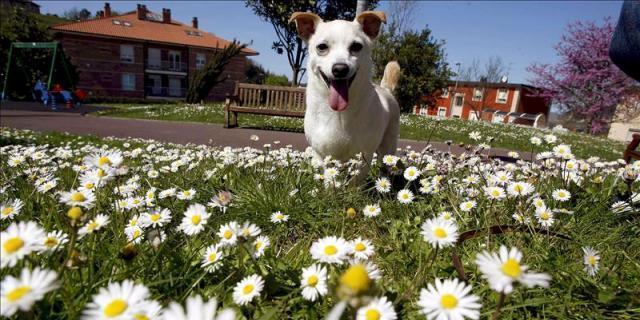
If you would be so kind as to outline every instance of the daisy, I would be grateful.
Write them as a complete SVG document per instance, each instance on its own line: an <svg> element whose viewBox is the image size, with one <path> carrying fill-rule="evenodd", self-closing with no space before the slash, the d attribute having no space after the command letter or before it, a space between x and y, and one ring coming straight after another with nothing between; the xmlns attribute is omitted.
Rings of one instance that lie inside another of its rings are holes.
<svg viewBox="0 0 640 320"><path fill-rule="evenodd" d="M410 190L406 189L403 189L398 192L397 197L398 201L403 204L408 204L412 202L414 198L414 196L412 192Z"/></svg>
<svg viewBox="0 0 640 320"><path fill-rule="evenodd" d="M476 258L476 262L485 279L487 279L491 288L496 291L508 294L513 291L513 283L517 282L521 283L527 287L532 287L537 286L548 287L551 277L543 273L527 272L528 266L521 264L522 254L517 248L513 247L510 249L502 245L499 250L499 253L490 253L486 251L478 254Z"/></svg>
<svg viewBox="0 0 640 320"><path fill-rule="evenodd" d="M529 183L525 182L513 182L508 185L507 189L508 193L512 196L525 196L530 194L535 191L534 187Z"/></svg>
<svg viewBox="0 0 640 320"><path fill-rule="evenodd" d="M204 229L207 222L210 216L210 214L206 211L206 207L200 204L196 203L189 206L185 212L181 223L179 228L187 235L194 235L199 233Z"/></svg>
<svg viewBox="0 0 640 320"><path fill-rule="evenodd" d="M254 274L246 277L237 284L236 285L233 292L233 299L235 303L242 306L247 304L252 301L255 297L259 296L264 286L264 281L261 276Z"/></svg>
<svg viewBox="0 0 640 320"><path fill-rule="evenodd" d="M85 157L85 165L90 166L103 169L116 168L122 163L123 159L122 154L118 152L111 152L105 153L96 154L89 156Z"/></svg>
<svg viewBox="0 0 640 320"><path fill-rule="evenodd" d="M224 264L220 261L224 258L224 253L220 249L220 245L210 245L206 250L202 260L201 266L208 272L214 272L218 270Z"/></svg>
<svg viewBox="0 0 640 320"><path fill-rule="evenodd" d="M127 237L127 241L131 243L140 243L143 239L143 229L138 226L130 226L125 228L125 234Z"/></svg>
<svg viewBox="0 0 640 320"><path fill-rule="evenodd" d="M20 278L16 278L10 275L3 279L1 284L0 301L0 313L2 316L9 317L15 314L18 310L25 311L29 311L34 303L42 299L47 293L56 289L59 285L57 282L57 272L38 268L31 270L25 268L21 270Z"/></svg>
<svg viewBox="0 0 640 320"><path fill-rule="evenodd" d="M254 237L260 234L261 233L261 229L257 226L254 224L249 222L245 222L242 227L238 229L238 235L244 238Z"/></svg>
<svg viewBox="0 0 640 320"><path fill-rule="evenodd" d="M144 214L141 219L141 223L143 227L153 227L151 228L161 227L171 221L171 214L170 210L166 209L158 208L154 208L153 210Z"/></svg>
<svg viewBox="0 0 640 320"><path fill-rule="evenodd" d="M60 192L60 202L64 203L69 206L81 206L88 209L92 208L95 200L95 196L93 192L89 190L72 190L68 192Z"/></svg>
<svg viewBox="0 0 640 320"><path fill-rule="evenodd" d="M557 141L557 137L556 136L552 134L549 134L544 136L545 141L549 144L553 144Z"/></svg>
<svg viewBox="0 0 640 320"><path fill-rule="evenodd" d="M560 158L566 158L572 155L571 150L571 148L567 145L562 144L555 146L553 149L553 151L556 156Z"/></svg>
<svg viewBox="0 0 640 320"><path fill-rule="evenodd" d="M448 211L443 211L439 214L438 218L442 220L449 221L449 220L453 221L454 219L454 214Z"/></svg>
<svg viewBox="0 0 640 320"><path fill-rule="evenodd" d="M217 195L213 197L211 201L207 204L210 206L215 207L220 207L224 214L225 213L227 208L230 204L233 199L233 195L230 192L226 191L220 191Z"/></svg>
<svg viewBox="0 0 640 320"><path fill-rule="evenodd" d="M268 237L264 236L260 236L256 238L257 239L253 242L253 246L254 250L253 254L256 258L260 257L265 254L264 253L265 249L269 247L270 243L270 241Z"/></svg>
<svg viewBox="0 0 640 320"><path fill-rule="evenodd" d="M393 155L385 155L382 159L383 163L388 166L394 166L398 163L396 162L400 159L397 156Z"/></svg>
<svg viewBox="0 0 640 320"><path fill-rule="evenodd" d="M54 178L44 182L37 187L38 192L43 193L45 193L53 189L57 186L57 178Z"/></svg>
<svg viewBox="0 0 640 320"><path fill-rule="evenodd" d="M552 196L556 201L564 202L569 200L571 197L571 193L568 191L564 189L557 189L553 191Z"/></svg>
<svg viewBox="0 0 640 320"><path fill-rule="evenodd" d="M411 167L406 168L403 175L406 180L409 181L413 181L417 179L420 175L420 171L414 166L409 166Z"/></svg>
<svg viewBox="0 0 640 320"><path fill-rule="evenodd" d="M369 240L363 239L359 237L355 240L348 242L351 248L351 252L353 256L357 259L363 260L367 260L370 256L374 254L374 247Z"/></svg>
<svg viewBox="0 0 640 320"><path fill-rule="evenodd" d="M391 302L387 300L386 296L381 296L383 297L375 298L372 300L365 306L358 309L356 316L356 320L370 320L374 319L379 320L393 320L397 319L397 315L395 311Z"/></svg>
<svg viewBox="0 0 640 320"><path fill-rule="evenodd" d="M427 289L423 288L420 293L418 304L421 308L421 312L430 320L435 319L462 319L466 318L473 319L479 319L481 306L479 297L470 293L472 288L472 285L467 285L457 279L448 279L442 280L436 279L434 284L428 284Z"/></svg>
<svg viewBox="0 0 640 320"><path fill-rule="evenodd" d="M280 223L288 221L289 217L290 216L286 215L279 211L275 211L277 212L272 213L271 218L271 222L274 223Z"/></svg>
<svg viewBox="0 0 640 320"><path fill-rule="evenodd" d="M353 258L349 259L349 264L350 266L359 265L364 267L367 273L369 279L373 280L377 280L382 278L382 272L375 263L374 263L370 260L365 260L357 258Z"/></svg>
<svg viewBox="0 0 640 320"><path fill-rule="evenodd" d="M474 140L477 141L481 139L481 135L480 132L476 131L472 131L474 132L469 133L469 137Z"/></svg>
<svg viewBox="0 0 640 320"><path fill-rule="evenodd" d="M231 309L224 309L217 313L217 300L214 298L205 302L200 295L189 297L186 301L186 308L184 308L179 304L175 302L171 302L167 308L162 313L161 319L166 320L199 320L203 319L210 320L235 320L236 318L235 312Z"/></svg>
<svg viewBox="0 0 640 320"><path fill-rule="evenodd" d="M43 239L41 251L54 251L62 248L62 246L68 242L68 235L63 232L58 230L58 231L49 232Z"/></svg>
<svg viewBox="0 0 640 320"><path fill-rule="evenodd" d="M136 311L133 315L133 319L138 320L160 319L160 316L162 312L162 306L157 301L153 300L146 300L140 304L139 310Z"/></svg>
<svg viewBox="0 0 640 320"><path fill-rule="evenodd" d="M82 227L78 230L78 234L80 238L84 237L85 235L90 234L94 232L99 230L109 223L110 221L109 217L103 214L97 214L96 217L88 222Z"/></svg>
<svg viewBox="0 0 640 320"><path fill-rule="evenodd" d="M218 235L221 239L221 243L226 246L231 246L235 244L237 240L237 231L239 228L238 222L233 221L221 226L218 232Z"/></svg>
<svg viewBox="0 0 640 320"><path fill-rule="evenodd" d="M22 200L18 199L13 200L15 201L5 203L1 205L0 206L0 217L2 220L7 219L11 219L15 216L19 214L24 204Z"/></svg>
<svg viewBox="0 0 640 320"><path fill-rule="evenodd" d="M189 189L187 190L183 190L177 193L176 196L178 199L183 200L191 200L195 197L196 191L193 189Z"/></svg>
<svg viewBox="0 0 640 320"><path fill-rule="evenodd" d="M433 246L437 248L439 247L442 248L454 245L457 240L458 236L457 227L453 221L449 220L444 220L436 218L426 220L422 226L421 234L423 235L424 240L431 244Z"/></svg>
<svg viewBox="0 0 640 320"><path fill-rule="evenodd" d="M0 259L0 266L2 268L15 266L18 261L32 252L40 249L45 236L44 231L36 222L30 221L21 221L16 223L12 223L6 230L0 233L1 250Z"/></svg>
<svg viewBox="0 0 640 320"><path fill-rule="evenodd" d="M381 209L379 205L377 204L371 204L373 205L368 205L364 207L363 212L364 216L367 217L374 217L378 216L381 212Z"/></svg>
<svg viewBox="0 0 640 320"><path fill-rule="evenodd" d="M120 283L109 283L107 288L101 288L97 294L93 295L92 300L85 308L82 315L82 319L90 320L99 319L132 319L134 314L138 313L150 294L148 289L144 285L136 284L131 280L125 280Z"/></svg>
<svg viewBox="0 0 640 320"><path fill-rule="evenodd" d="M388 178L382 177L383 178L378 178L375 183L375 187L378 192L383 193L388 193L391 189L391 184Z"/></svg>
<svg viewBox="0 0 640 320"><path fill-rule="evenodd" d="M595 276L599 269L599 263L600 257L599 252L590 247L583 247L582 249L584 253L584 260L585 270L589 276Z"/></svg>
<svg viewBox="0 0 640 320"><path fill-rule="evenodd" d="M346 258L347 254L350 252L348 243L344 239L333 236L329 236L318 240L312 244L310 251L313 259L326 263L331 264L342 264Z"/></svg>
<svg viewBox="0 0 640 320"><path fill-rule="evenodd" d="M554 215L553 211L546 208L546 207L542 207L538 209L536 209L535 215L538 220L539 224L543 227L547 228L551 226L554 222Z"/></svg>
<svg viewBox="0 0 640 320"><path fill-rule="evenodd" d="M535 197L532 202L533 206L537 209L544 207L546 207L544 200L539 197Z"/></svg>
<svg viewBox="0 0 640 320"><path fill-rule="evenodd" d="M162 199L175 196L176 194L176 188L168 188L170 189L163 190L158 193L158 198L161 199Z"/></svg>
<svg viewBox="0 0 640 320"><path fill-rule="evenodd" d="M477 204L476 201L472 200L467 200L469 201L462 202L459 206L460 210L464 212L468 212L475 208Z"/></svg>
<svg viewBox="0 0 640 320"><path fill-rule="evenodd" d="M499 200L504 199L506 195L504 189L500 187L485 187L484 189L486 197L489 199L494 200Z"/></svg>
<svg viewBox="0 0 640 320"><path fill-rule="evenodd" d="M510 181L512 179L512 175L510 172L506 171L498 171L492 176L490 178L491 181L497 184L503 185Z"/></svg>
<svg viewBox="0 0 640 320"><path fill-rule="evenodd" d="M316 264L314 264L309 267L302 270L301 286L302 290L302 295L304 299L311 301L315 301L320 297L325 295L328 293L327 280L327 270L326 268Z"/></svg>

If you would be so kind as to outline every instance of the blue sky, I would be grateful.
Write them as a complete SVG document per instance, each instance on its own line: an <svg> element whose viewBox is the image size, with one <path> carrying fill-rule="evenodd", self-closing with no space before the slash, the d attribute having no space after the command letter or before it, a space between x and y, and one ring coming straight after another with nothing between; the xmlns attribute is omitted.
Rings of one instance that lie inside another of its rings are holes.
<svg viewBox="0 0 640 320"><path fill-rule="evenodd" d="M498 55L510 65L509 82L526 83L529 76L525 68L533 62L557 62L553 47L560 39L568 23L577 20L588 20L599 21L608 16L617 21L622 1L425 1L419 3L413 25L413 29L421 29L427 24L435 38L445 40L447 59L452 65L459 61L463 68L476 59L483 61L494 55ZM261 20L245 7L243 1L111 1L111 9L123 12L134 10L137 3L145 3L149 9L155 12L161 12L163 7L170 8L174 19L187 23L196 15L199 19L200 28L227 39L235 38L244 42L253 41L251 47L261 53L253 59L268 69L290 77L290 69L285 55L277 55L270 47L276 36L271 25ZM93 12L102 9L104 1L35 1L41 5L41 12L60 14L72 8L86 8ZM377 9L384 10L389 6L387 2L382 1Z"/></svg>

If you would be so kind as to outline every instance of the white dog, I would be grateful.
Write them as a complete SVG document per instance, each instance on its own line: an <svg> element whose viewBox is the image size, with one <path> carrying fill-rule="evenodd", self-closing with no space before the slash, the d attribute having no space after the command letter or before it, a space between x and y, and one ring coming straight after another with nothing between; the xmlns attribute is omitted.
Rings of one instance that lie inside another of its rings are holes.
<svg viewBox="0 0 640 320"><path fill-rule="evenodd" d="M353 22L341 20L323 22L321 18L313 13L299 12L292 14L290 21L295 21L299 36L308 44L309 58L307 68L308 82L306 92L306 111L304 121L305 134L317 160L321 160L328 156L341 161L347 161L360 152L368 164L371 160L374 152L378 152L378 159L385 155L395 153L399 132L399 106L392 94L398 80L400 69L396 62L387 63L380 87L372 83L372 67L371 48L373 40L377 37L382 23L386 21L384 12L362 12ZM368 172L368 165L364 171Z"/></svg>

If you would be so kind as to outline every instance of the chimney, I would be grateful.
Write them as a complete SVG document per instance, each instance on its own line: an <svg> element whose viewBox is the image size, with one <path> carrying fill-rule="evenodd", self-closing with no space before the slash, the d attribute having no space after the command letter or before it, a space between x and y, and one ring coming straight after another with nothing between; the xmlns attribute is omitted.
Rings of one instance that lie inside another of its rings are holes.
<svg viewBox="0 0 640 320"><path fill-rule="evenodd" d="M138 20L145 20L146 18L147 8L146 10L146 5L138 4L137 5L137 16Z"/></svg>
<svg viewBox="0 0 640 320"><path fill-rule="evenodd" d="M104 9L103 16L106 17L110 17L111 15L111 10L110 3L106 2L104 4Z"/></svg>
<svg viewBox="0 0 640 320"><path fill-rule="evenodd" d="M166 8L163 8L162 15L162 22L165 23L171 23L171 10Z"/></svg>
<svg viewBox="0 0 640 320"><path fill-rule="evenodd" d="M196 29L198 29L198 19L197 17L193 17L192 22L192 27Z"/></svg>
<svg viewBox="0 0 640 320"><path fill-rule="evenodd" d="M96 17L99 18L103 18L105 17L104 12L105 11L100 10L96 12Z"/></svg>

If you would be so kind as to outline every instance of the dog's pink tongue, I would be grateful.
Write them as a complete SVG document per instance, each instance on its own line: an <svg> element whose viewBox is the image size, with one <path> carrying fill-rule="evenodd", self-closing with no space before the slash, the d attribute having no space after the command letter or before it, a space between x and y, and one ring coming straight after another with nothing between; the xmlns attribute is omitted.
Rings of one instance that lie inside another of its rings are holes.
<svg viewBox="0 0 640 320"><path fill-rule="evenodd" d="M331 80L330 84L329 103L331 108L335 111L339 112L343 111L347 108L348 104L348 92L349 88L347 79L342 79L340 80Z"/></svg>

